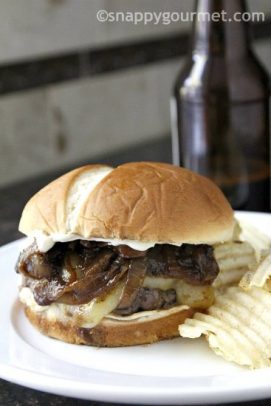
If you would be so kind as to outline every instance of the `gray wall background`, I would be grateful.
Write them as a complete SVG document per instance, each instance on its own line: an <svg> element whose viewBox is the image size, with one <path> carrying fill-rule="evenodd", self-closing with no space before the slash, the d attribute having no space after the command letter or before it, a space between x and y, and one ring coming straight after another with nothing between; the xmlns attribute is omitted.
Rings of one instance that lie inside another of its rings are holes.
<svg viewBox="0 0 271 406"><path fill-rule="evenodd" d="M183 62L183 57L97 76L50 85L36 89L22 91L0 96L0 187L67 164L71 164L142 142L162 137L170 132L169 99L173 81ZM101 24L96 19L96 13L98 9L117 10L148 10L187 11L192 10L194 2L189 0L135 0L131 1L123 0L1 0L0 9L0 65L35 59L80 49L86 47L103 47L140 40L148 40L181 32L187 32L190 28L190 23L179 23L167 25L135 25L127 23ZM257 52L271 73L271 39L258 41L256 45ZM249 0L250 10L262 11L271 16L271 2L267 0Z"/></svg>

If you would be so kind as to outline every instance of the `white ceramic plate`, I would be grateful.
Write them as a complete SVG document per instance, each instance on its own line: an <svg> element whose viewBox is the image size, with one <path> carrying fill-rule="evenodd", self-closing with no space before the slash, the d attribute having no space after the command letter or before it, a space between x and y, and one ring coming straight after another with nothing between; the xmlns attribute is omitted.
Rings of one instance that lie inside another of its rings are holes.
<svg viewBox="0 0 271 406"><path fill-rule="evenodd" d="M152 345L117 349L100 349L66 344L43 336L33 329L25 317L17 298L16 276L14 266L23 240L19 240L0 248L0 270L1 274L0 291L0 377L13 382L36 389L62 395L92 400L115 402L154 404L179 404L220 403L265 398L271 396L271 368L249 371L226 362L212 353L204 339L194 340L177 339ZM256 225L271 236L271 215L256 213L240 213L241 217Z"/></svg>

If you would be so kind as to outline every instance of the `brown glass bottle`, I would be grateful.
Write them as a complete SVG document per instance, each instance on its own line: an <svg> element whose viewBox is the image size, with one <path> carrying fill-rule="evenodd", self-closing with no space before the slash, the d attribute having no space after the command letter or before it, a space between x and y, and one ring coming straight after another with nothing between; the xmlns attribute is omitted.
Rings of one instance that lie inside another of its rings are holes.
<svg viewBox="0 0 271 406"><path fill-rule="evenodd" d="M235 12L246 12L245 1L239 0L197 0L197 12L226 12L226 18L233 21L194 21L193 36L191 51L185 65L177 78L171 103L173 160L176 165L181 165L211 178L220 186L235 209L270 211L270 168L269 113L269 80L265 71L251 49L247 23L234 21Z"/></svg>

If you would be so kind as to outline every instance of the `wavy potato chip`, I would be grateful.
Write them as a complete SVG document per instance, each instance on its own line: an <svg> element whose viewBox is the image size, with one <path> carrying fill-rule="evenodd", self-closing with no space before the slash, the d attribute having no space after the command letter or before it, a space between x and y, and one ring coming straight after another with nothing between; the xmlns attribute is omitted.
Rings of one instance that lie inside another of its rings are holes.
<svg viewBox="0 0 271 406"><path fill-rule="evenodd" d="M243 241L247 241L254 249L256 253L256 257L258 261L264 256L271 250L271 239L264 233L246 221L240 220L238 220L241 229L240 238Z"/></svg>
<svg viewBox="0 0 271 406"><path fill-rule="evenodd" d="M216 295L215 303L208 310L208 314L196 313L193 319L186 319L185 324L178 326L181 337L194 338L205 335L209 344L213 351L228 361L253 368L257 368L270 366L271 350L271 293L259 288L253 288L247 292L238 287L230 287L223 292Z"/></svg>
<svg viewBox="0 0 271 406"><path fill-rule="evenodd" d="M213 283L212 286L215 288L219 288L227 286L236 285L239 283L248 272L248 268L246 267L244 268L234 269L230 269L226 271L220 271L217 277Z"/></svg>
<svg viewBox="0 0 271 406"><path fill-rule="evenodd" d="M247 242L239 242L232 242L216 245L214 251L214 255L216 259L219 266L220 271L218 275L213 284L213 287L217 288L222 286L234 284L237 285L246 272L252 267L255 266L256 262L255 252L252 246Z"/></svg>
<svg viewBox="0 0 271 406"><path fill-rule="evenodd" d="M263 288L265 286L269 279L271 275L271 254L269 254L262 260L257 268L253 270L251 270L245 273L241 280L239 285L245 290L249 289L253 287L259 287ZM267 290L270 290L270 285L271 284L267 285Z"/></svg>

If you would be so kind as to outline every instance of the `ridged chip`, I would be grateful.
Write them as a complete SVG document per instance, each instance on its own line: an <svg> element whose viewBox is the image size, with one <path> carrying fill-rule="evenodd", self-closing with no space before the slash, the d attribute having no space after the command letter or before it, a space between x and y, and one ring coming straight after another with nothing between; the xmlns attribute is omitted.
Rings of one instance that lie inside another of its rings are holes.
<svg viewBox="0 0 271 406"><path fill-rule="evenodd" d="M249 271L245 273L240 282L240 286L245 290L249 289L253 287L264 287L265 285L268 281L271 275L271 254L269 254L261 261L258 267L254 270ZM268 287L266 289L270 290Z"/></svg>
<svg viewBox="0 0 271 406"><path fill-rule="evenodd" d="M220 288L224 286L237 285L242 278L248 273L248 269L246 266L245 268L231 269L230 269L226 271L220 271L217 277L214 281L212 285L215 288Z"/></svg>
<svg viewBox="0 0 271 406"><path fill-rule="evenodd" d="M216 259L218 260L222 260L226 258L229 258L233 256L238 257L254 254L254 250L250 243L246 242L243 242L238 241L234 242L230 242L216 245L214 250Z"/></svg>
<svg viewBox="0 0 271 406"><path fill-rule="evenodd" d="M216 295L215 303L208 310L208 314L196 313L192 319L186 319L185 323L179 326L179 332L182 337L195 338L205 335L212 350L226 360L252 368L270 367L271 349L271 293L259 288L253 288L249 291L245 291L238 287L231 287L226 289L223 293Z"/></svg>
<svg viewBox="0 0 271 406"><path fill-rule="evenodd" d="M257 260L259 260L269 252L271 248L271 239L265 234L257 228L252 225L246 221L240 220L239 219L239 223L241 228L240 240L249 242L251 246L255 249L256 255Z"/></svg>
<svg viewBox="0 0 271 406"><path fill-rule="evenodd" d="M252 246L247 242L242 242L232 242L216 245L214 251L214 255L216 259L219 266L220 272L212 285L216 288L223 286L233 284L237 285L243 276L251 267L255 266L256 262L255 252Z"/></svg>

